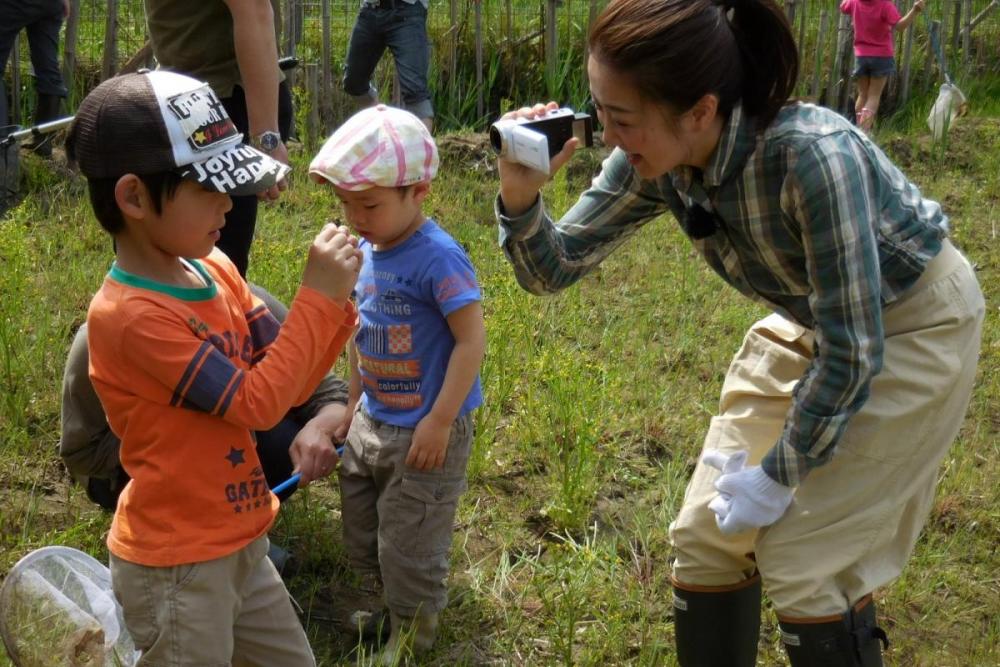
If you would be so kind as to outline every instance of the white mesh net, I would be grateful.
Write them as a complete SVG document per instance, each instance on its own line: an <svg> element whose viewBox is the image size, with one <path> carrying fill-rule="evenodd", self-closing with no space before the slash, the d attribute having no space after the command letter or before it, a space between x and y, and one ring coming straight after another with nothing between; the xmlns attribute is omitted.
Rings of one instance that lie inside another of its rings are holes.
<svg viewBox="0 0 1000 667"><path fill-rule="evenodd" d="M11 659L16 667L131 667L136 664L138 655L123 622L121 610L111 589L109 570L94 558L70 547L52 546L33 551L19 561L7 576L0 591L0 635Z"/></svg>

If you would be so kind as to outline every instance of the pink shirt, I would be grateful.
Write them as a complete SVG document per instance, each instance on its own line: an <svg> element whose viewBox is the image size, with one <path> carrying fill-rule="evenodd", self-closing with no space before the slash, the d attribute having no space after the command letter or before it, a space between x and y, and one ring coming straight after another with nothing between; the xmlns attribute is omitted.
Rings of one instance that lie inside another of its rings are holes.
<svg viewBox="0 0 1000 667"><path fill-rule="evenodd" d="M893 2L889 0L843 0L839 11L852 17L855 35L854 40L855 55L861 57L890 57L894 56L893 26L900 21L901 17Z"/></svg>

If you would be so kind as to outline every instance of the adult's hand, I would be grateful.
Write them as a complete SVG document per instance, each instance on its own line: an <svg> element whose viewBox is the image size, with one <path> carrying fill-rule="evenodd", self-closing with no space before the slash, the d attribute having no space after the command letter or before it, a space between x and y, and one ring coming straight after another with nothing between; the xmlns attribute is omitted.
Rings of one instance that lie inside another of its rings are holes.
<svg viewBox="0 0 1000 667"><path fill-rule="evenodd" d="M500 197L503 203L504 211L508 216L515 217L527 211L535 202L542 187L571 157L579 142L576 138L571 138L564 145L561 151L550 160L550 174L546 174L526 166L498 157L498 167L500 178ZM551 101L545 104L539 103L504 114L501 119L533 119L549 111L559 108L557 102Z"/></svg>
<svg viewBox="0 0 1000 667"><path fill-rule="evenodd" d="M300 474L299 487L304 487L314 480L328 476L335 469L339 459L333 440L333 429L341 422L345 408L344 404L332 403L326 406L298 432L289 449L289 453L295 472Z"/></svg>
<svg viewBox="0 0 1000 667"><path fill-rule="evenodd" d="M265 201L275 201L280 197L280 193L288 189L288 181L287 177L282 179L268 190L258 193L258 199ZM288 151L286 146L282 140L275 149L269 153L270 157L284 164L289 164Z"/></svg>
<svg viewBox="0 0 1000 667"><path fill-rule="evenodd" d="M794 495L794 489L783 485L770 478L759 465L746 467L747 452L743 451L728 455L718 450L709 450L703 455L702 462L721 471L721 475L714 485L720 494L709 503L709 507L716 515L716 520L721 532L731 534L771 525L784 514Z"/></svg>

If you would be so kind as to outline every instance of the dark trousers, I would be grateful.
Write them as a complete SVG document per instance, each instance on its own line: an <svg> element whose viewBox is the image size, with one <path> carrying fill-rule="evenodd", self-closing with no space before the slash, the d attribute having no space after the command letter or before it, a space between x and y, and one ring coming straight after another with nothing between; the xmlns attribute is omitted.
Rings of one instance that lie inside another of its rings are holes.
<svg viewBox="0 0 1000 667"><path fill-rule="evenodd" d="M58 54L59 34L63 18L62 14L63 6L61 0L0 0L0 126L8 125L8 108L6 91L2 75L5 70L16 37L22 29L26 29L31 59L35 77L35 89L38 94L66 97L67 93L59 67Z"/></svg>
<svg viewBox="0 0 1000 667"><path fill-rule="evenodd" d="M344 90L354 97L370 96L373 100L376 95L370 79L386 48L391 49L399 78L404 108L420 118L429 118L434 116L428 85L428 71L430 59L430 45L426 30L427 10L418 0L412 4L399 0L383 0L376 6L362 4L351 35L345 66Z"/></svg>
<svg viewBox="0 0 1000 667"><path fill-rule="evenodd" d="M233 261L242 276L246 278L250 249L254 235L257 214L258 200L256 196L232 197L233 207L226 215L226 224L221 231L221 236L216 245ZM249 124L245 93L241 87L236 86L231 96L221 100L227 112L240 132L244 134L244 141L249 143ZM287 142L290 132L293 114L291 93L285 82L280 82L278 95L279 131L283 140Z"/></svg>

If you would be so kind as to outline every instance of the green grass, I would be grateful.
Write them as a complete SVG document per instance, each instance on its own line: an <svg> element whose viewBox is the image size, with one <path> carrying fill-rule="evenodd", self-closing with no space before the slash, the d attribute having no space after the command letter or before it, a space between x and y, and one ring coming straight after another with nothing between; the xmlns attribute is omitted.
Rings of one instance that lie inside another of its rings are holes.
<svg viewBox="0 0 1000 667"><path fill-rule="evenodd" d="M426 208L468 249L483 285L489 349L483 371L486 404L476 415L477 432L468 490L461 502L452 554L451 603L444 613L441 639L427 665L674 664L668 532L718 399L723 373L745 330L763 311L722 284L697 258L671 218L649 224L579 285L553 297L535 298L519 289L499 249L492 210L497 175L481 136L441 136L442 169ZM876 593L892 643L887 665L955 667L1000 665L1000 597L997 592L1000 491L1000 241L997 236L1000 208L1000 120L972 117L957 122L945 151L933 146L916 120L910 128L884 127L876 137L928 196L942 201L951 218L955 242L975 263L989 304L978 383L966 424L944 465L933 515L902 578ZM112 257L110 243L90 216L81 180L25 154L25 200L0 222L0 484L0 574L30 550L49 544L69 544L107 561L103 539L110 521L72 485L56 454L60 383L64 354ZM294 553L298 567L286 580L304 611L304 621L322 665L361 663L340 625L356 596L339 536L343 519L334 482L317 483L285 504L273 537ZM249 277L287 300L298 282L308 241L323 221L338 214L332 196L302 177L309 154L293 152L298 177L280 202L262 210ZM599 154L586 150L548 187L546 198L555 211L565 210L597 169ZM782 664L775 619L765 612L760 665Z"/></svg>

